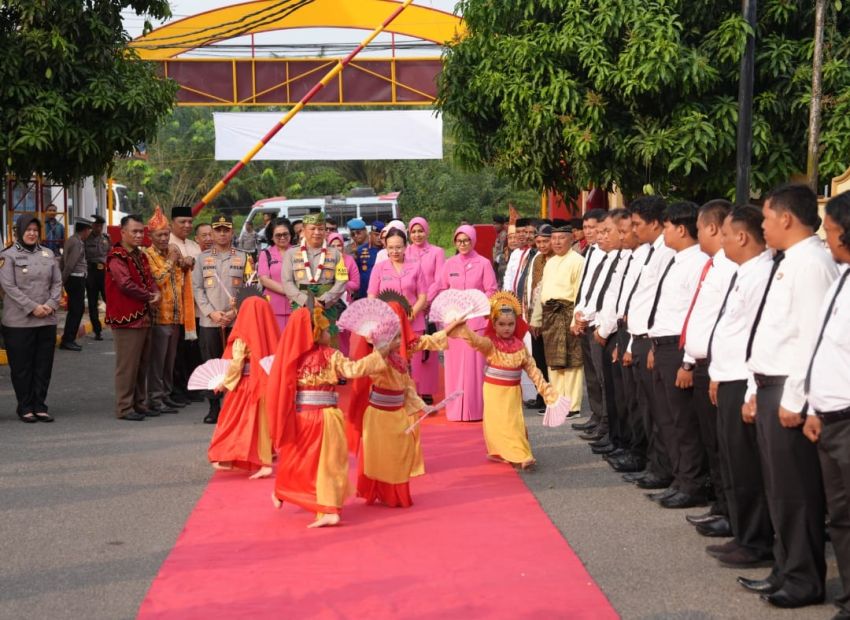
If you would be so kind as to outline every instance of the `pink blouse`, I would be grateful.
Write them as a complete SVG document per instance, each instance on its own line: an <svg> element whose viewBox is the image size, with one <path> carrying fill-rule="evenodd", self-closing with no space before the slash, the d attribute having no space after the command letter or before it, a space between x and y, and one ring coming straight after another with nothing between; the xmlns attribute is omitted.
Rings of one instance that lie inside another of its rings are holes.
<svg viewBox="0 0 850 620"><path fill-rule="evenodd" d="M393 290L403 295L413 307L419 294L427 294L428 290L419 263L406 260L402 265L401 273L397 272L392 261L388 260L377 264L373 267L370 277L367 294L376 296L381 292L388 289ZM420 312L413 321L411 327L415 332L423 332L425 328L424 317Z"/></svg>
<svg viewBox="0 0 850 620"><path fill-rule="evenodd" d="M460 255L456 255L445 261L436 281L429 289L428 296L430 302L442 291L450 288L463 290L470 289L477 289L482 291L490 298L498 289L497 281L491 262L483 256L476 254L471 258ZM487 321L486 316L469 320L469 328L474 329L481 329L485 326Z"/></svg>
<svg viewBox="0 0 850 620"><path fill-rule="evenodd" d="M409 245L406 250L406 260L413 260L419 262L427 287L430 287L437 279L441 269L445 261L445 252L443 248L426 243L421 247L414 244Z"/></svg>
<svg viewBox="0 0 850 620"><path fill-rule="evenodd" d="M277 282L281 282L282 255L277 246L272 246L267 249L259 252L257 269L260 277L268 277ZM289 299L285 296L269 289L265 289L264 294L269 300L274 314L281 316L288 316L292 313Z"/></svg>
<svg viewBox="0 0 850 620"><path fill-rule="evenodd" d="M346 285L346 301L350 303L352 299L352 295L359 291L361 280L360 273L356 262L354 258L347 254L343 254L343 258L344 264L348 272L348 282Z"/></svg>

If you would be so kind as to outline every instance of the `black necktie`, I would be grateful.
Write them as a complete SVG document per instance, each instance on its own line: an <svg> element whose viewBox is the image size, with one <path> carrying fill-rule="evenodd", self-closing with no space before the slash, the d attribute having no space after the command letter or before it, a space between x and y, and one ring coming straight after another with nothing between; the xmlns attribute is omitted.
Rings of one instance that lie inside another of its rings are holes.
<svg viewBox="0 0 850 620"><path fill-rule="evenodd" d="M841 277L834 295L831 300L829 305L820 330L819 335L808 366L804 384L804 392L808 395L810 391L813 368L815 357L822 342L826 327L831 317L837 299L847 278L850 273L850 269L847 269Z"/></svg>
<svg viewBox="0 0 850 620"><path fill-rule="evenodd" d="M603 305L604 297L610 285L611 280L620 260L621 251L618 252L610 267L597 297L596 310L598 312L600 311Z"/></svg>
<svg viewBox="0 0 850 620"><path fill-rule="evenodd" d="M590 263L590 259L595 249L592 245L588 249L587 255L585 257L585 262L578 290L580 294L581 289L582 290L584 282L588 272Z"/></svg>
<svg viewBox="0 0 850 620"><path fill-rule="evenodd" d="M756 332L762 316L767 297L775 276L780 264L785 257L784 252L778 251L773 259L774 263L772 267L768 281L762 298L760 302L754 322L750 332L746 350L746 359L748 362L752 354L752 349Z"/></svg>
<svg viewBox="0 0 850 620"><path fill-rule="evenodd" d="M641 271L636 279L634 284L627 299L626 304L624 311L624 317L627 317L629 312L630 304L640 281L643 271L642 269ZM643 267L646 267L650 261L656 247L651 246L644 264Z"/></svg>
<svg viewBox="0 0 850 620"><path fill-rule="evenodd" d="M619 307L624 287L625 282L634 256L632 252L629 257L621 280L617 298L615 306L615 310Z"/></svg>
<svg viewBox="0 0 850 620"><path fill-rule="evenodd" d="M596 268L594 272L593 276L591 280L586 294L584 304L588 304L593 291L596 284L607 259L607 254L602 259L599 264Z"/></svg>
<svg viewBox="0 0 850 620"><path fill-rule="evenodd" d="M734 288L739 273L736 271L731 280L728 289L724 298L717 317L710 334L707 351L707 359L710 365L712 354L712 345L715 332L720 321L725 312L730 295Z"/></svg>
<svg viewBox="0 0 850 620"><path fill-rule="evenodd" d="M662 291L662 287L665 279L675 261L675 256L673 256L663 272L658 284L653 304L648 321L648 328L651 330L655 322L655 318Z"/></svg>

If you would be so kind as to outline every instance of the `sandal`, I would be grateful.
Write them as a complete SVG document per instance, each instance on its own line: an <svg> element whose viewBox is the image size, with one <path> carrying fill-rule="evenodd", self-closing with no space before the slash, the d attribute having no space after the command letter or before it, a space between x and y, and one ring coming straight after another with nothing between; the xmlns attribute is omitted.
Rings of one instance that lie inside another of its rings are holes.
<svg viewBox="0 0 850 620"><path fill-rule="evenodd" d="M30 412L31 413L27 413L20 416L21 421L27 423L36 423L38 420L34 414Z"/></svg>
<svg viewBox="0 0 850 620"><path fill-rule="evenodd" d="M45 422L53 422L54 418L47 413L45 412L37 412L39 413L35 413L35 418L36 417L38 421Z"/></svg>

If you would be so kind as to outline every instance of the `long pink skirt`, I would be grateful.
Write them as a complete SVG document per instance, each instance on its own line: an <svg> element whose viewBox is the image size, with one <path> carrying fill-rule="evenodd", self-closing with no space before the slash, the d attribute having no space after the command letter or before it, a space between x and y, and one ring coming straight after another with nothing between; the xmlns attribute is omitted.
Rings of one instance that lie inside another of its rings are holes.
<svg viewBox="0 0 850 620"><path fill-rule="evenodd" d="M459 390L462 391L462 396L448 404L446 410L446 416L449 421L480 421L483 417L483 385L485 358L462 340L451 338L449 342L449 346L445 353L445 392L447 396ZM482 334L484 329L475 329L476 333Z"/></svg>
<svg viewBox="0 0 850 620"><path fill-rule="evenodd" d="M415 382L418 394L435 396L439 389L439 374L440 364L438 351L422 351L414 354L412 360L412 377ZM416 336L421 336L423 332L416 332ZM423 361L423 357L427 355L427 361Z"/></svg>

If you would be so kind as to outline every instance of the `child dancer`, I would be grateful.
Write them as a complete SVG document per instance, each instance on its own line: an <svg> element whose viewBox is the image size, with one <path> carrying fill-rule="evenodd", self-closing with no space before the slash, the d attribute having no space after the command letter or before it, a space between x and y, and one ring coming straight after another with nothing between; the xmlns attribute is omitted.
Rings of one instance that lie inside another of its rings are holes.
<svg viewBox="0 0 850 620"><path fill-rule="evenodd" d="M354 378L381 372L386 366L380 350L358 361L351 361L330 346L330 323L319 307L312 313L306 308L300 308L292 313L278 345L269 379L268 402L272 420L272 433L278 453L278 467L272 501L278 508L285 500L316 513L316 520L307 527L313 528L336 525L339 521L343 502L350 493L348 474L348 454L343 413L337 406L336 386L340 378Z"/></svg>
<svg viewBox="0 0 850 620"><path fill-rule="evenodd" d="M522 370L526 372L548 405L556 403L559 397L557 391L544 380L533 359L521 341L528 328L521 317L521 304L515 296L507 292L498 292L490 298L491 311L490 321L483 337L464 326L450 333L450 337L460 337L485 356L486 362L483 393L484 406L483 429L489 459L511 463L526 470L535 464L528 439L523 414L522 395L520 383Z"/></svg>
<svg viewBox="0 0 850 620"><path fill-rule="evenodd" d="M230 364L222 383L214 392L228 391L208 451L208 457L214 468L221 470L242 469L254 472L250 479L267 478L272 472L272 444L266 408L266 397L267 375L258 362L272 353L279 337L279 328L269 303L261 297L249 297L242 304L227 343L223 358L230 358Z"/></svg>

